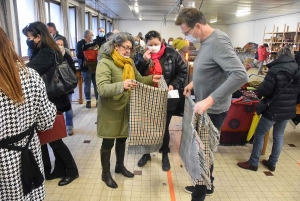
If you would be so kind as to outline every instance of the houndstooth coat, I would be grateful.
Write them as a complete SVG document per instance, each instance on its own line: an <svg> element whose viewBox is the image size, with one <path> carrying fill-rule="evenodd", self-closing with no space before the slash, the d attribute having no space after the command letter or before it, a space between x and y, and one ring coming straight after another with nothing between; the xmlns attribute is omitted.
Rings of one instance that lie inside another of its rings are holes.
<svg viewBox="0 0 300 201"><path fill-rule="evenodd" d="M18 135L26 130L35 123L38 130L45 130L51 128L55 119L56 113L56 107L48 100L45 89L45 85L39 75L35 70L28 68L28 75L24 69L20 69L20 76L25 99L24 103L19 106L15 104L0 90L0 141L9 137ZM39 201L45 199L45 191L44 184L34 190L26 196L23 195L23 191L21 179L21 162L20 160L21 152L0 148L0 201ZM33 138L29 145L29 148L32 152L43 175L44 173L41 153L41 149L39 139L36 133L35 133ZM12 145L24 147L27 141L27 137Z"/></svg>

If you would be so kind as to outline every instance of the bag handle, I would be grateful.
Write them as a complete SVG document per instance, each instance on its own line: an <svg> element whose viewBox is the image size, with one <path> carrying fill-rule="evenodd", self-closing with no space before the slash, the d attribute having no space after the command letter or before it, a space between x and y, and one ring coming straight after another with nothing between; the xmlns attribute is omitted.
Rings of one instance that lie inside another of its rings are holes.
<svg viewBox="0 0 300 201"><path fill-rule="evenodd" d="M298 69L295 75L294 74L294 78L293 76L292 79L290 81L279 93L268 102L267 103L268 107L270 105L273 100L274 102L274 99L276 99L289 85L293 82L295 77L300 74L298 73L300 72L299 69Z"/></svg>
<svg viewBox="0 0 300 201"><path fill-rule="evenodd" d="M52 49L53 53L54 51L55 60L55 64L56 66L59 65L58 59L57 58L58 56L56 51Z"/></svg>

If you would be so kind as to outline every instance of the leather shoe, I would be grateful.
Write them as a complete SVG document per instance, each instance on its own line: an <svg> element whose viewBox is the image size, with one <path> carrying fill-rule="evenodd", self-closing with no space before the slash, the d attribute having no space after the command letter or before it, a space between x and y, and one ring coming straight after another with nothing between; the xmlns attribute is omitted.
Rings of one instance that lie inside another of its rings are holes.
<svg viewBox="0 0 300 201"><path fill-rule="evenodd" d="M262 160L262 164L266 167L271 171L274 172L276 167L270 165L267 160Z"/></svg>
<svg viewBox="0 0 300 201"><path fill-rule="evenodd" d="M110 172L102 172L102 181L104 181L107 186L111 188L118 188L118 185L117 184L113 179Z"/></svg>
<svg viewBox="0 0 300 201"><path fill-rule="evenodd" d="M127 170L123 164L118 164L117 162L115 169L115 173L120 173L124 176L129 178L133 178L134 176L134 174Z"/></svg>
<svg viewBox="0 0 300 201"><path fill-rule="evenodd" d="M86 108L91 108L91 101L86 101Z"/></svg>
<svg viewBox="0 0 300 201"><path fill-rule="evenodd" d="M79 177L79 175L75 175L77 176L65 176L58 184L58 186L63 186L67 185Z"/></svg>
<svg viewBox="0 0 300 201"><path fill-rule="evenodd" d="M248 161L244 162L238 162L237 165L242 168L245 169L249 170L256 171L258 170L258 166L254 166L250 165Z"/></svg>
<svg viewBox="0 0 300 201"><path fill-rule="evenodd" d="M150 154L144 154L140 160L138 161L138 165L139 167L143 167L147 162L147 161L151 160L151 158Z"/></svg>

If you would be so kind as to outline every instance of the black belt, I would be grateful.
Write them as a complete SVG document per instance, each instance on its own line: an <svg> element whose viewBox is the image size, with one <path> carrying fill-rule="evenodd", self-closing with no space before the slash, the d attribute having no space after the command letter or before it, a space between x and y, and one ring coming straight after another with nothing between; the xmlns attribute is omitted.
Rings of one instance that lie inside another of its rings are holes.
<svg viewBox="0 0 300 201"><path fill-rule="evenodd" d="M39 187L43 184L44 178L37 163L31 150L28 148L31 141L34 135L35 124L34 124L27 130L18 135L7 138L0 141L0 148L11 150L20 151L21 153L21 177L23 188L23 192L25 196L30 193L34 189ZM12 145L11 144L15 143L25 138L26 136L30 136L28 137L28 141L25 146L25 147L16 146Z"/></svg>

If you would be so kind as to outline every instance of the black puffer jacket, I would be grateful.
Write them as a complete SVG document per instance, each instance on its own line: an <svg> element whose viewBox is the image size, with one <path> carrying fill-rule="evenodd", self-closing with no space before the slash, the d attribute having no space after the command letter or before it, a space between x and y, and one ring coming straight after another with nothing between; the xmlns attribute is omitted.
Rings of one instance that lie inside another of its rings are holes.
<svg viewBox="0 0 300 201"><path fill-rule="evenodd" d="M83 47L87 42L83 39L77 42L75 50L76 50L76 56L78 59L78 66L80 71L88 71L88 68L83 66L84 56L83 51L82 47L83 49Z"/></svg>
<svg viewBox="0 0 300 201"><path fill-rule="evenodd" d="M159 60L162 67L163 74L168 86L171 85L175 88L173 89L178 89L182 88L184 84L187 77L187 66L185 62L183 60L181 56L177 51L172 48L166 47L165 51L163 55ZM139 71L141 75L145 76L149 68L149 64L142 58L136 63L136 67L138 71Z"/></svg>
<svg viewBox="0 0 300 201"><path fill-rule="evenodd" d="M283 120L287 120L292 118L296 116L296 104L299 100L300 84L300 74L299 67L293 58L288 56L282 55L278 59L267 65L269 70L264 80L259 87L259 91L261 95L265 97L267 102L277 95L290 81L292 79L294 80L280 95L273 100L262 115L268 119L274 121Z"/></svg>
<svg viewBox="0 0 300 201"><path fill-rule="evenodd" d="M48 47L42 47L42 48L34 52L34 53L30 59L30 61L26 65L31 68L35 70L40 74L38 75L42 75L47 72L50 68L54 66L55 62L55 55L54 50ZM71 105L68 96L68 94L64 95L49 99L50 101L56 105L57 110L63 112L67 111L71 109ZM58 61L58 63L62 63L63 59L63 58L59 56ZM62 54L57 54L60 55Z"/></svg>

